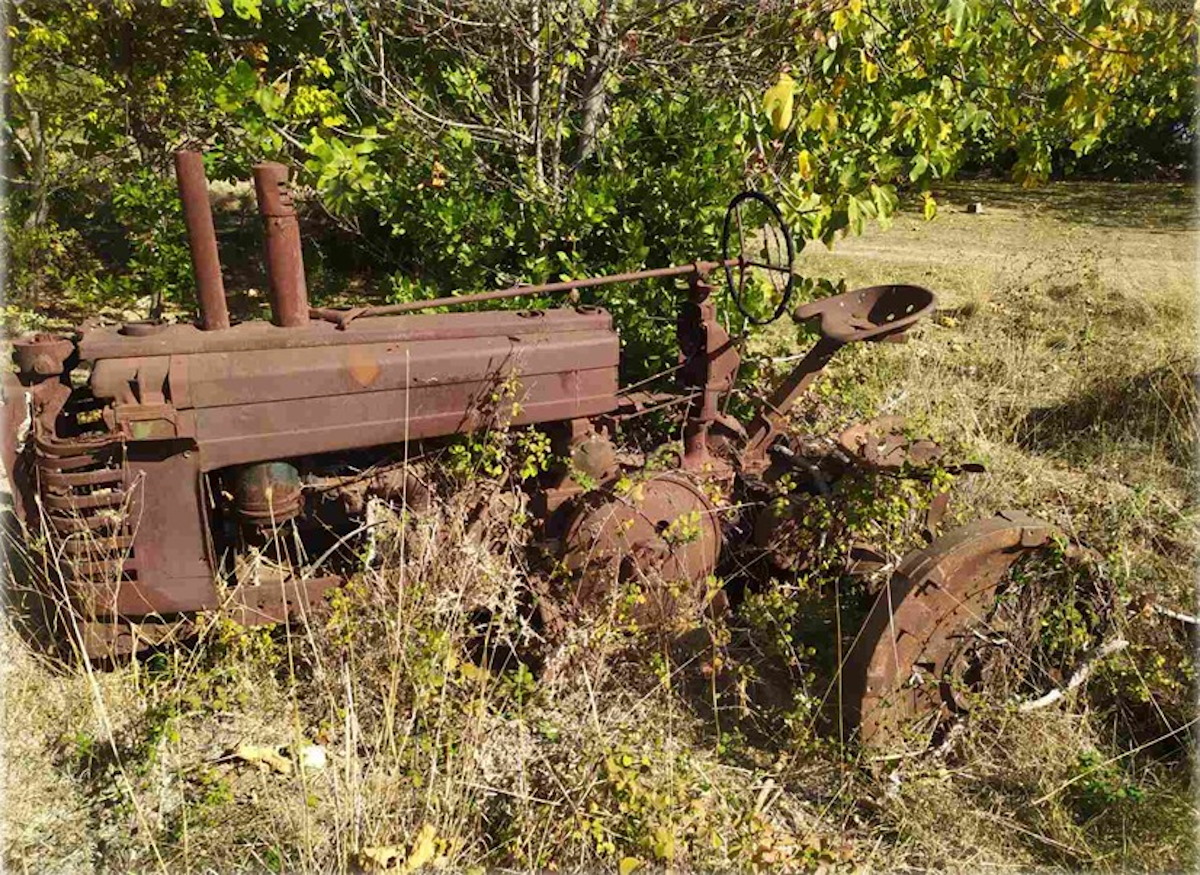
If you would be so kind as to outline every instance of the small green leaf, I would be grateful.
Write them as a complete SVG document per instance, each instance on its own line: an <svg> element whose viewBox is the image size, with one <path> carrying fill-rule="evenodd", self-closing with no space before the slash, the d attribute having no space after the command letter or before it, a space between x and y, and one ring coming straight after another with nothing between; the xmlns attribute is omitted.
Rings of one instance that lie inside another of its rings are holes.
<svg viewBox="0 0 1200 875"><path fill-rule="evenodd" d="M252 20L261 22L261 0L233 0L233 9L236 16L243 20Z"/></svg>

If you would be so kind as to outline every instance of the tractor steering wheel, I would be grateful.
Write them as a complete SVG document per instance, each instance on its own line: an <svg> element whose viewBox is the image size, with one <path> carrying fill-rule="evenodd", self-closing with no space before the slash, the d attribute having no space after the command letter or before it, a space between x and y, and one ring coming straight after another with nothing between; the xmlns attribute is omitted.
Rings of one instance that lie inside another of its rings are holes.
<svg viewBox="0 0 1200 875"><path fill-rule="evenodd" d="M793 241L778 206L767 196L759 192L748 190L737 195L730 203L725 214L721 240L721 253L729 293L737 309L750 324L761 326L777 321L787 310L793 292L794 280L792 269L795 255ZM744 289L751 267L786 275L786 283L780 291L779 302L770 318L759 319L747 310L744 303ZM756 243L765 257L760 261L748 257L748 249ZM736 255L730 255L731 238L736 234ZM748 212L749 221L744 221L743 212Z"/></svg>

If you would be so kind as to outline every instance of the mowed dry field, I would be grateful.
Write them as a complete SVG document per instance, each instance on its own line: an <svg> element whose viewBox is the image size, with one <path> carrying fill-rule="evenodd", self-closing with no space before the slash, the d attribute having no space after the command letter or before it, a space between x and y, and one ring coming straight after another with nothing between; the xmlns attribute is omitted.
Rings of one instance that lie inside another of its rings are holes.
<svg viewBox="0 0 1200 875"><path fill-rule="evenodd" d="M1014 506L1051 520L1101 555L1108 611L1101 628L1064 615L1075 608L1069 594L1043 593L1046 629L1123 638L1130 643L1059 704L1023 713L1002 704L973 717L954 744L933 752L879 763L814 732L809 702L755 696L754 672L771 673L770 631L788 599L763 598L729 627L712 628L691 655L652 645L634 659L613 629L581 629L537 675L519 667L482 671L464 655L474 627L464 605L485 603L515 644L529 635L514 604L526 581L520 526L497 526L481 548L463 540L463 505L449 497L433 514L379 536L370 570L335 603L331 616L285 635L214 624L197 644L110 671L56 662L27 644L14 609L3 633L3 853L10 871L210 871L613 870L865 871L1190 870L1194 864L1191 723L1195 718L1193 653L1188 625L1162 610L1194 614L1195 245L1192 189L1176 185L1057 184L1029 192L998 183L971 183L939 191L939 216L899 215L891 228L802 253L798 270L858 285L900 281L928 286L939 295L939 312L905 344L847 349L831 366L804 428L832 429L863 415L899 414L987 470L959 478L950 509L958 522ZM739 663L735 706L717 708L716 677L761 643L762 665ZM757 341L757 351L780 359L800 352L793 329L777 325ZM785 641L804 657L815 641ZM983 201L983 214L966 214L967 201ZM1071 666L1044 682L1065 683Z"/></svg>

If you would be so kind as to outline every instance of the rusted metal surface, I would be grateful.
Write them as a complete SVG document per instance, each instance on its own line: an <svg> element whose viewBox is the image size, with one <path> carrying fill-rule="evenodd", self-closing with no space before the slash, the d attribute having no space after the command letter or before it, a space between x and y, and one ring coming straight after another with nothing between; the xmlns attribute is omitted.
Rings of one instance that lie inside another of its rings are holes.
<svg viewBox="0 0 1200 875"><path fill-rule="evenodd" d="M246 626L276 624L301 619L321 609L322 600L327 593L341 583L340 577L325 576L306 580L278 579L232 588L222 606L230 618ZM197 634L199 630L198 622L190 617L143 617L145 618L85 619L77 623L78 637L77 642L87 654L95 658L111 659L136 653L148 647L181 642Z"/></svg>
<svg viewBox="0 0 1200 875"><path fill-rule="evenodd" d="M87 331L80 346L94 357L89 387L73 391L61 381L62 370L77 348L65 338L39 337L17 346L16 357L34 391L35 481L49 526L69 545L62 553L74 604L88 623L218 609L222 602L208 510L219 490L206 485L206 472L289 459L448 435L487 425L479 411L499 381L516 379L521 409L513 424L581 420L617 409L618 339L606 312L569 310L521 314L456 314L375 320L369 329L331 334L332 326L202 332L191 326L168 326L154 332ZM257 525L296 517L300 509L294 488L255 502L245 489L236 489L241 498L233 504L242 520ZM398 489L381 474L357 493L347 486L342 504L348 512L360 512L367 495L393 499L416 494L405 484ZM603 461L603 444L584 445L580 461L604 475L613 469L613 460ZM300 340L299 347L273 347L268 333ZM98 413L87 426L79 416Z"/></svg>
<svg viewBox="0 0 1200 875"><path fill-rule="evenodd" d="M621 471L616 447L608 437L591 429L588 420L571 420L573 427L588 429L574 435L569 445L568 451L573 468L597 483L606 483L618 476Z"/></svg>
<svg viewBox="0 0 1200 875"><path fill-rule="evenodd" d="M273 461L247 465L236 471L233 476L234 502L237 512L246 522L259 527L273 527L300 514L302 485L299 472L293 465L283 462Z"/></svg>
<svg viewBox="0 0 1200 875"><path fill-rule="evenodd" d="M680 618L694 616L705 600L707 578L713 573L719 556L722 539L717 510L701 489L684 475L660 473L635 485L625 493L606 492L584 500L569 522L564 540L564 565L577 575L567 600L584 613L608 610L614 594L621 598L620 586L633 583L638 589L628 606L629 618L641 625L667 627Z"/></svg>
<svg viewBox="0 0 1200 875"><path fill-rule="evenodd" d="M762 470L768 463L767 452L773 443L786 429L786 414L810 388L819 374L843 345L823 336L767 400L755 423L742 458L744 467L748 470Z"/></svg>
<svg viewBox="0 0 1200 875"><path fill-rule="evenodd" d="M511 420L512 426L598 415L616 408L618 341L614 332L578 333L543 342L508 337L480 338L468 346L456 341L431 341L400 348L377 345L293 352L276 350L257 354L241 368L222 355L189 357L187 383L189 402L195 413L195 433L205 471L266 458L286 458L354 447L369 447L468 432L487 425L483 410L496 382L512 375L520 382L520 410Z"/></svg>
<svg viewBox="0 0 1200 875"><path fill-rule="evenodd" d="M822 299L800 306L793 315L797 322L818 320L821 336L844 343L878 340L906 331L920 319L932 312L936 302L935 296L927 289L910 285L883 285L870 287Z"/></svg>
<svg viewBox="0 0 1200 875"><path fill-rule="evenodd" d="M22 382L26 384L46 378L60 375L63 371L66 363L74 354L74 345L70 339L47 333L39 333L27 338L17 338L12 341L13 361Z"/></svg>
<svg viewBox="0 0 1200 875"><path fill-rule="evenodd" d="M115 421L124 423L127 439L138 439L137 428L153 440L168 437L193 440L204 471L240 464L428 438L469 431L484 424L478 411L496 383L512 376L520 385L520 411L511 424L520 425L594 416L617 409L619 342L607 313L599 312L550 311L536 315L504 314L489 329L479 313L408 317L389 341L378 332L364 332L359 343L334 342L297 348L269 346L267 337L244 342L258 349L170 354L159 346L160 338L124 338L112 332L99 339L86 334L80 347L93 356L154 343L153 356L128 355L97 360L90 387L97 399L112 401ZM213 339L223 346L240 326L225 332L183 334L188 350L192 341ZM285 336L313 334L307 341L318 344L331 332L314 326L277 333Z"/></svg>
<svg viewBox="0 0 1200 875"><path fill-rule="evenodd" d="M612 331L612 319L607 311L597 307L577 307L530 311L508 311L389 317L356 322L342 332L329 323L314 321L302 328L284 332L269 323L258 321L238 323L226 331L207 333L190 324L159 325L151 334L128 334L124 328L92 328L83 331L78 344L79 356L85 360L183 355L206 352L225 353L354 345L373 342L395 344L434 340L462 340L499 335L546 335L598 330Z"/></svg>
<svg viewBox="0 0 1200 875"><path fill-rule="evenodd" d="M962 707L958 689L971 681L964 671L971 647L987 634L990 608L1008 570L1018 559L1047 545L1058 532L1055 526L1017 511L1005 511L990 519L978 521L949 532L925 548L906 556L874 603L845 660L841 675L844 726L849 733L857 732L860 741L869 746L884 746L902 740L903 731L924 716L930 724Z"/></svg>
<svg viewBox="0 0 1200 875"><path fill-rule="evenodd" d="M281 327L293 328L306 326L309 320L309 310L299 228L288 180L288 169L282 164L267 162L253 166L253 172L259 212L262 217L265 231L265 251L269 283L269 295L274 324Z"/></svg>
<svg viewBox="0 0 1200 875"><path fill-rule="evenodd" d="M872 470L897 472L909 467L922 468L931 465L944 455L944 450L931 440L911 437L908 433L907 421L901 416L887 416L854 425L842 432L837 439L839 447L863 466Z"/></svg>
<svg viewBox="0 0 1200 875"><path fill-rule="evenodd" d="M681 309L677 323L680 351L679 385L685 390L697 393L695 400L691 403L684 429L684 452L681 463L686 470L718 474L726 478L733 472L725 458L712 455L709 450L709 432L721 414L720 399L731 391L740 365L740 357L728 333L717 319L715 302L712 297L714 287L696 275L690 282L688 299Z"/></svg>
<svg viewBox="0 0 1200 875"><path fill-rule="evenodd" d="M175 152L175 166L196 283L201 328L206 331L221 330L231 327L222 275L203 159L199 153L191 151Z"/></svg>
<svg viewBox="0 0 1200 875"><path fill-rule="evenodd" d="M888 340L901 336L920 319L932 312L937 300L932 292L920 287L908 285L887 285L855 290L802 305L792 314L796 322L816 321L820 339L793 371L770 395L752 430L744 457L745 463L751 470L761 470L767 463L766 454L772 443L786 428L786 414L808 390L820 372L843 346L855 342Z"/></svg>
<svg viewBox="0 0 1200 875"><path fill-rule="evenodd" d="M144 619L135 620L123 619L105 621L83 619L78 624L78 644L87 655L95 659L112 659L139 652L149 647L178 643L195 634L196 626L192 620L174 620L162 622Z"/></svg>
<svg viewBox="0 0 1200 875"><path fill-rule="evenodd" d="M236 586L230 593L227 605L234 619L245 625L264 625L302 619L306 614L320 610L324 596L343 581L334 575L302 579L294 577L280 578Z"/></svg>
<svg viewBox="0 0 1200 875"><path fill-rule="evenodd" d="M372 470L363 474L340 477L309 477L303 485L304 490L318 494L334 496L342 502L347 513L360 514L365 510L367 501L374 498L420 512L428 509L432 500L432 491L413 465L401 463L401 466L380 470Z"/></svg>

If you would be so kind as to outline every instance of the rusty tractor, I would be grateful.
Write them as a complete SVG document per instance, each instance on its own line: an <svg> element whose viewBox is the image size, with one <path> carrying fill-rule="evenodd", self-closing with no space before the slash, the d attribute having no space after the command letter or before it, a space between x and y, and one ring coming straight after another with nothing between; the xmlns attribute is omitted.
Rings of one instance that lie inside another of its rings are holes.
<svg viewBox="0 0 1200 875"><path fill-rule="evenodd" d="M881 420L852 429L821 455L797 449L786 415L836 353L851 343L897 341L936 306L933 293L915 285L880 285L805 303L790 315L815 326L817 342L745 422L726 412L741 364L740 341L719 322L714 298L720 283L752 325L779 318L791 304L793 244L777 208L760 193L744 192L729 205L719 260L381 306L326 309L309 307L297 218L284 165L266 162L252 169L264 232L271 321L230 319L201 155L180 151L175 161L197 285L198 321L84 324L71 334L41 333L14 339L3 404L3 461L13 488L14 512L28 532L42 533L59 562L78 640L87 655L112 658L185 636L200 613L223 610L244 624L279 623L318 604L350 572L329 570L372 499L417 506L429 499L428 487L407 463L426 447L487 425L481 410L499 380L520 379L520 405L511 427L538 426L552 435L564 464L542 475L529 496L545 534L572 575L559 598L586 603L633 577L658 590L638 609L650 616L699 611L734 537L764 545L775 522L765 508L764 485L789 472L801 493L828 494L848 466L891 471L937 456L935 445L907 438L896 420ZM1055 538L1054 526L1012 511L938 535L935 503L928 546L904 557L880 591L841 668L845 722L871 745L915 719L956 711L973 626L986 616L1011 564ZM677 317L679 361L656 381L619 386L620 337L606 309L579 303L579 290L667 277L687 286ZM610 488L626 471L614 439L629 421L652 412L674 414L683 441L673 469L644 475L635 491ZM286 528L300 549L291 571L245 573L238 557ZM543 309L416 313L513 298L570 294L564 305ZM770 319L757 319L743 300L751 277L771 276L779 301ZM766 227L744 231L747 207L766 215ZM674 524L691 519L688 537L671 537Z"/></svg>

